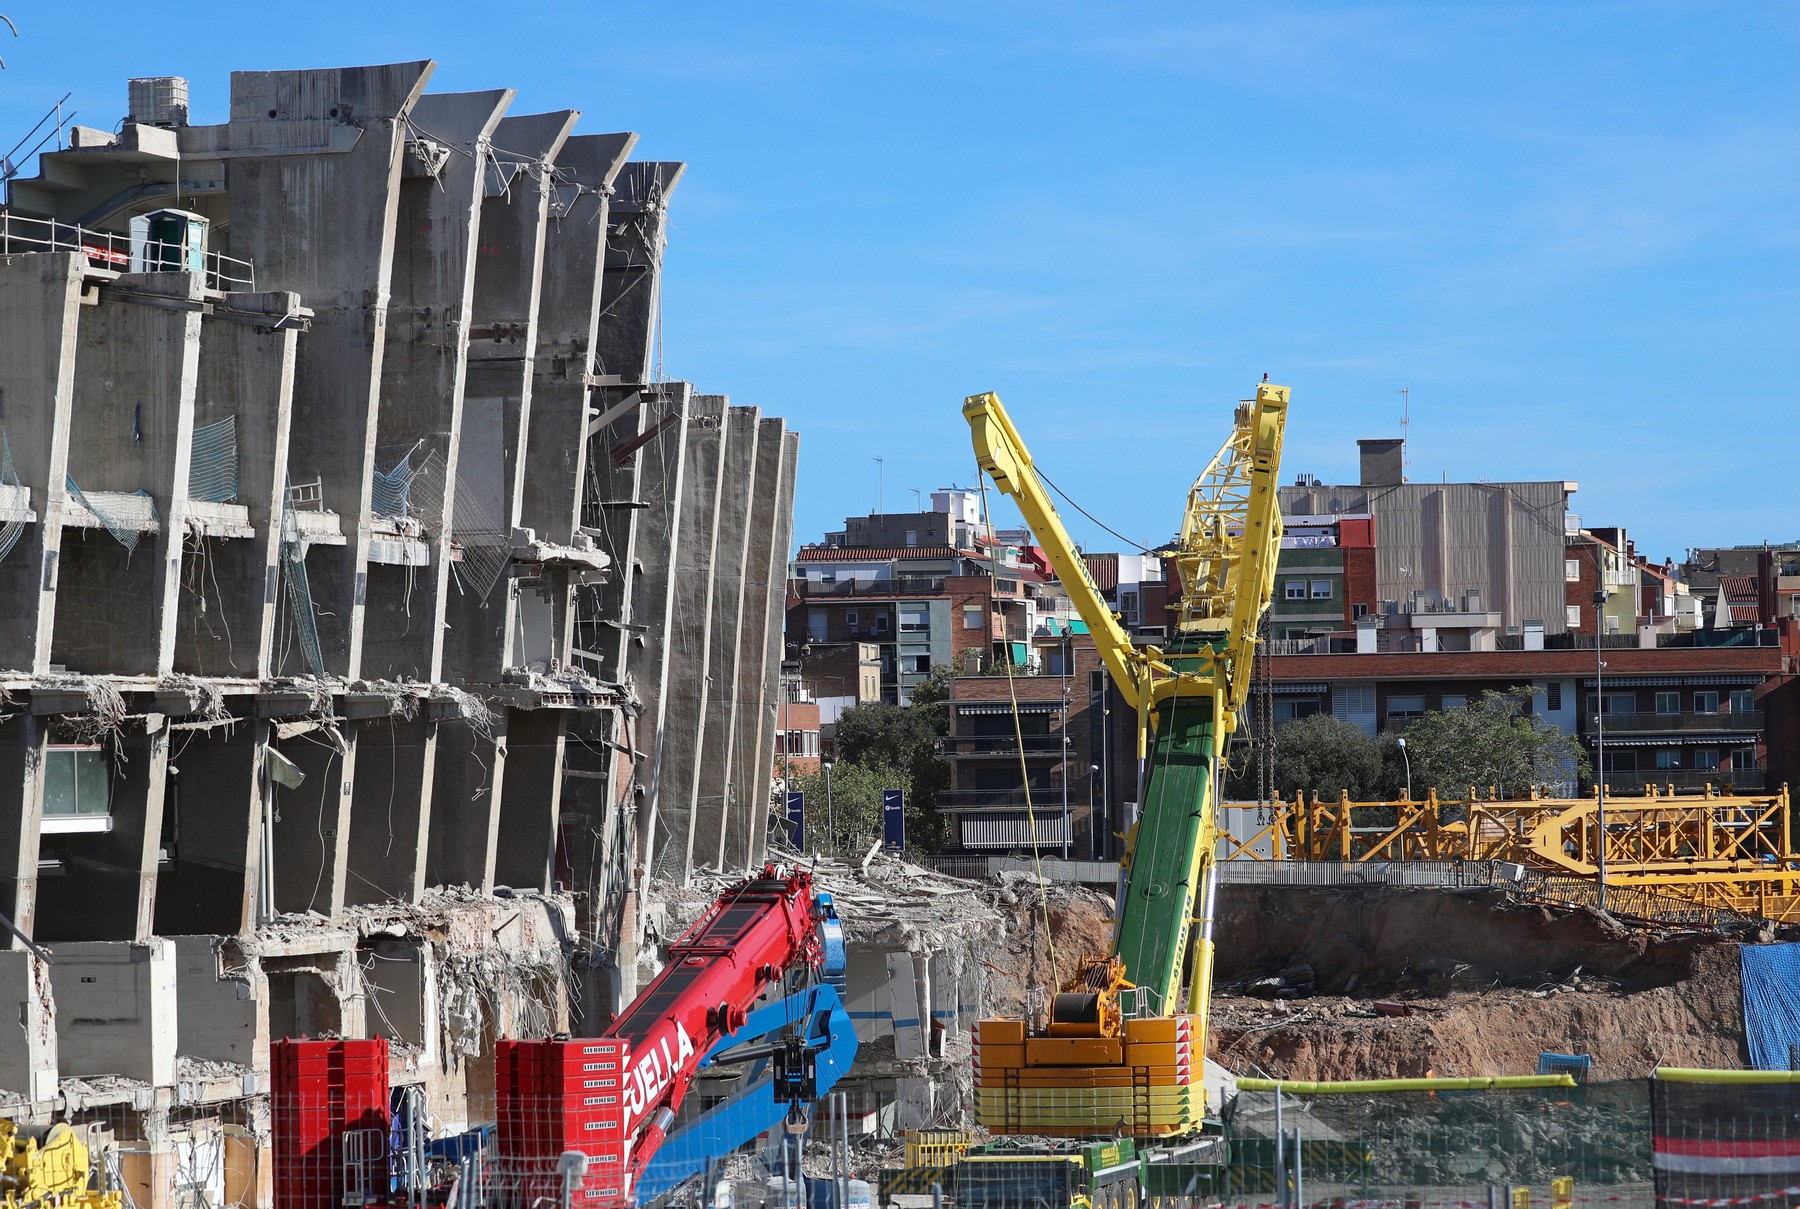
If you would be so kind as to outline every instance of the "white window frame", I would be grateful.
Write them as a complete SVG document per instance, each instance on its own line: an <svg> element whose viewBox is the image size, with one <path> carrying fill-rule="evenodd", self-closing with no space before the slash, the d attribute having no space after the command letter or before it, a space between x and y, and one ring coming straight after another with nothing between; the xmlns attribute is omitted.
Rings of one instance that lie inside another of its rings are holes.
<svg viewBox="0 0 1800 1209"><path fill-rule="evenodd" d="M1307 591L1308 585L1306 580L1285 580L1284 585L1284 600L1303 600L1307 598Z"/></svg>
<svg viewBox="0 0 1800 1209"><path fill-rule="evenodd" d="M1582 624L1582 613L1580 604L1565 604L1565 625L1572 629L1578 629Z"/></svg>
<svg viewBox="0 0 1800 1209"><path fill-rule="evenodd" d="M1720 711L1720 694L1715 690L1696 690L1693 695L1693 712L1698 715L1717 715Z"/></svg>
<svg viewBox="0 0 1800 1209"><path fill-rule="evenodd" d="M1333 586L1330 580L1312 580L1308 582L1310 587L1309 599L1331 599L1334 595Z"/></svg>
<svg viewBox="0 0 1800 1209"><path fill-rule="evenodd" d="M1572 558L1565 558L1565 582L1580 582L1580 560Z"/></svg>

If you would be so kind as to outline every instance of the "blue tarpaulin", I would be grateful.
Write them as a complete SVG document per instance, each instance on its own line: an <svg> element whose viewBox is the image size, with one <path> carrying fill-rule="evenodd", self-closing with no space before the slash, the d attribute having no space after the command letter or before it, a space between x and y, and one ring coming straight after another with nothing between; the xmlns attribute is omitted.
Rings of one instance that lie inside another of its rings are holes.
<svg viewBox="0 0 1800 1209"><path fill-rule="evenodd" d="M1800 1047L1800 943L1744 945L1740 950L1744 1024L1752 1065L1763 1070L1790 1070L1790 1046Z"/></svg>

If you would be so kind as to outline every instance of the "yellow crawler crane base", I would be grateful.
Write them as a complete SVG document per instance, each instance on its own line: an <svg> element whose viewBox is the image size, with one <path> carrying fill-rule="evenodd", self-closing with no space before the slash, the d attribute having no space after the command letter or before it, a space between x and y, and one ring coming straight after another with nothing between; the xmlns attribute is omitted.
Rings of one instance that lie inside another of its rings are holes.
<svg viewBox="0 0 1800 1209"><path fill-rule="evenodd" d="M983 1020L975 1033L976 1121L994 1133L1156 1139L1194 1133L1203 1127L1207 1108L1203 1077L1206 1015L1210 998L1216 870L1216 789L1224 750L1248 691L1258 628L1271 599L1281 531L1276 485L1290 391L1266 381L1234 409L1232 432L1189 490L1175 553L1182 589L1175 635L1163 646L1136 646L1100 593L1060 519L1027 447L995 394L970 395L963 408L980 468L1018 506L1096 643L1101 660L1137 720L1137 757L1143 772L1140 818L1126 838L1122 889L1112 942L1105 954L1083 956L1075 975L1051 997L1044 1034L1030 1036L1023 1020ZM1144 1010L1167 1012L1185 1003L1185 1014L1147 1017Z"/></svg>
<svg viewBox="0 0 1800 1209"><path fill-rule="evenodd" d="M1203 1056L1199 1051L1203 1032L1195 1016L1125 1019L1119 1037L1030 1037L1021 1020L984 1020L977 1023L974 1042L976 1122L994 1133L1081 1137L1104 1133L1143 1138L1167 1137L1196 1131L1204 1121Z"/></svg>
<svg viewBox="0 0 1800 1209"><path fill-rule="evenodd" d="M72 1209L123 1209L123 1193L90 1190L90 1151L80 1135L64 1122L52 1126L41 1142L34 1138L21 1138L16 1123L0 1118L0 1205L7 1209L57 1206Z"/></svg>

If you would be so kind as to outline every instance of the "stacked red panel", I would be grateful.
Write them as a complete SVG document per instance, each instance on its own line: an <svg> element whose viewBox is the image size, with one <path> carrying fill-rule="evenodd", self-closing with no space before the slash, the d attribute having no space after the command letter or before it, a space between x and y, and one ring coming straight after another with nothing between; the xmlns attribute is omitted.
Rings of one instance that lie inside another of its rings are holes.
<svg viewBox="0 0 1800 1209"><path fill-rule="evenodd" d="M575 1204L594 1205L626 1200L625 1167L627 1157L622 1090L625 1045L617 1040L580 1039L564 1041L501 1041L496 1045L497 1145L499 1160L522 1190L536 1196L560 1196L564 1175L563 1156L573 1151L586 1156L585 1173L574 1183Z"/></svg>
<svg viewBox="0 0 1800 1209"><path fill-rule="evenodd" d="M389 1061L387 1041L376 1040L281 1040L271 1044L272 1091L271 1114L275 1203L286 1209L337 1209L351 1184L362 1185L346 1161L361 1157L371 1166L385 1171L385 1142L389 1127ZM344 1135L362 1130L363 1155L354 1154Z"/></svg>

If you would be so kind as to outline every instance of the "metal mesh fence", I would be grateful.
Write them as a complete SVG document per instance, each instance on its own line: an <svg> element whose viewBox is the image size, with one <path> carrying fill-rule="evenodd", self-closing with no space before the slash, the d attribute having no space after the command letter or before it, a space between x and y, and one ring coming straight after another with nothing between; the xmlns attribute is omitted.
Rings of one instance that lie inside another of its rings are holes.
<svg viewBox="0 0 1800 1209"><path fill-rule="evenodd" d="M130 553L134 553L143 533L158 531L160 520L152 497L146 491L84 493L71 475L65 475L66 489L79 505L91 514L102 527Z"/></svg>
<svg viewBox="0 0 1800 1209"><path fill-rule="evenodd" d="M4 487L9 507L8 515L0 529L0 561L4 560L14 549L23 533L29 500L15 467L9 438L4 428L0 428L0 487Z"/></svg>
<svg viewBox="0 0 1800 1209"><path fill-rule="evenodd" d="M1551 1204L1558 1180L1572 1180L1577 1200L1647 1206L1653 1202L1649 1092L1643 1080L1568 1088L1313 1095L1241 1092L1226 1119L1230 1159L1219 1191L1228 1205L1357 1203L1372 1206L1485 1206L1493 1195L1513 1205L1516 1189L1528 1190L1532 1203Z"/></svg>
<svg viewBox="0 0 1800 1209"><path fill-rule="evenodd" d="M196 428L192 436L188 494L191 499L214 503L230 503L237 500L239 492L239 453L236 415L232 415L213 423Z"/></svg>
<svg viewBox="0 0 1800 1209"><path fill-rule="evenodd" d="M325 670L316 617L305 560L308 544L301 533L295 510L291 487L282 518L281 559L284 591L287 598L290 616L307 666L314 676L324 677Z"/></svg>

